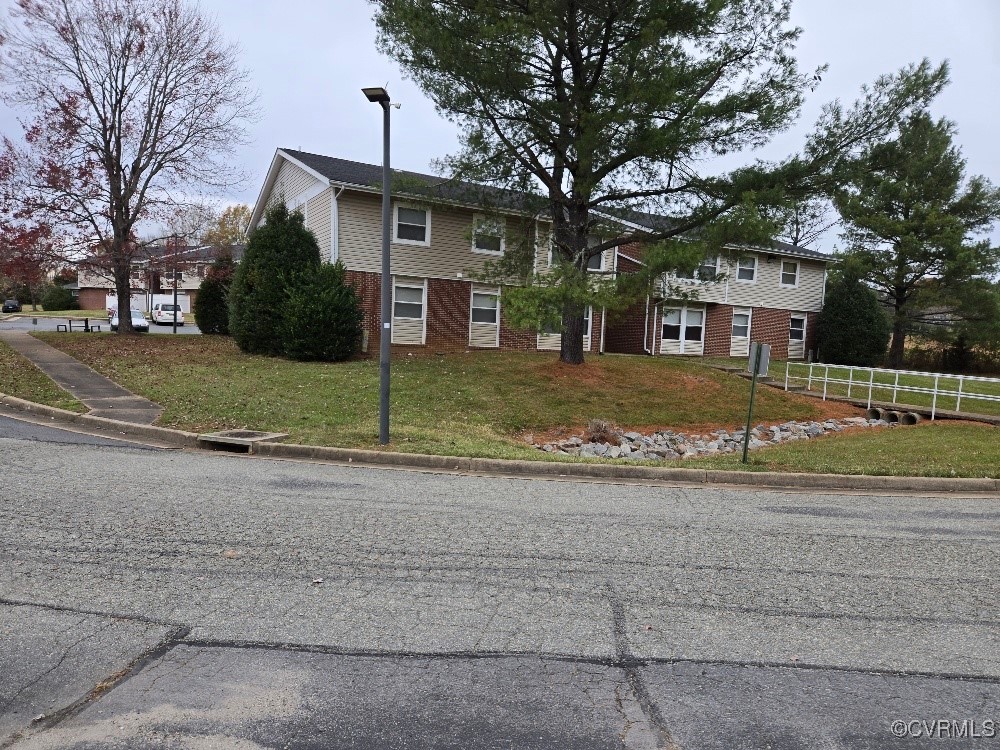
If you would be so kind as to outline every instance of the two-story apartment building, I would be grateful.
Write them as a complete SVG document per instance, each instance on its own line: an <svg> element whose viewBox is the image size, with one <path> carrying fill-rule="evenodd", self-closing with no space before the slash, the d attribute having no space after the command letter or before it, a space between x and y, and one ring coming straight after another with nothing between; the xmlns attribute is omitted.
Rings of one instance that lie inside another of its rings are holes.
<svg viewBox="0 0 1000 750"><path fill-rule="evenodd" d="M179 306L184 313L191 312L200 286L208 269L222 251L238 260L242 257L243 245L234 245L223 248L207 245L173 247L158 245L144 248L142 256L135 261L131 278L132 308L149 312L155 295L172 295L176 285ZM118 308L113 273L95 258L78 269L79 305L85 310Z"/></svg>
<svg viewBox="0 0 1000 750"><path fill-rule="evenodd" d="M503 288L475 280L484 263L502 256L511 240L530 234L536 271L551 264L547 222L530 219L514 208L490 211L490 219L458 191L437 191L433 200L400 189L391 210L392 345L429 351L465 349L558 350L561 334L511 328L503 313ZM584 351L687 355L745 355L750 338L773 344L775 357L784 353L801 358L810 347L813 317L822 306L827 256L787 245L766 250L748 250L729 274L723 261L713 261L723 280L713 283L689 281L699 286L699 302L677 303L658 297L612 321L601 309L587 310ZM357 288L364 313L364 349L378 348L381 274L381 167L287 149L277 149L251 217L250 228L262 223L267 207L277 200L302 213L307 227L315 233L323 260L344 263L349 281ZM643 232L644 226L631 222L621 227L623 243L591 261L594 271L627 272L642 263L627 235ZM441 178L397 171L401 184L437 185Z"/></svg>

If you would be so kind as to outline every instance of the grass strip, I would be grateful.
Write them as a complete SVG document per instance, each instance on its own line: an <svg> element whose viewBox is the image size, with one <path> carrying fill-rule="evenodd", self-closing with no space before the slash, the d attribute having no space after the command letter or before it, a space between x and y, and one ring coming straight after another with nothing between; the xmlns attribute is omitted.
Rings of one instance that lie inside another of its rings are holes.
<svg viewBox="0 0 1000 750"><path fill-rule="evenodd" d="M32 363L5 343L0 341L0 392L18 398L79 413L89 411L84 405L57 385Z"/></svg>

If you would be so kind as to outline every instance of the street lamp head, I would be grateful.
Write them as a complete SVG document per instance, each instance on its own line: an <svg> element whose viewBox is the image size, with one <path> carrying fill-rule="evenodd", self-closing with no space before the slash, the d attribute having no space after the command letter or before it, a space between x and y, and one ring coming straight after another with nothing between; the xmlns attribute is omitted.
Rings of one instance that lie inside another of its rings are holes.
<svg viewBox="0 0 1000 750"><path fill-rule="evenodd" d="M363 88L362 91L370 102L375 103L386 104L390 102L390 98L387 90L383 87L375 87L371 88Z"/></svg>

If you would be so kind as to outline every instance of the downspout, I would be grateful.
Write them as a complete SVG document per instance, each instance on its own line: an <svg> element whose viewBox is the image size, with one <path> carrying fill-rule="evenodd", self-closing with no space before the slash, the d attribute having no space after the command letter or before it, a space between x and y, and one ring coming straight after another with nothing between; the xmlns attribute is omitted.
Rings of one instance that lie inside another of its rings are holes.
<svg viewBox="0 0 1000 750"><path fill-rule="evenodd" d="M605 346L606 320L607 316L606 311L606 306L602 310L602 317L601 338L599 350L599 354L605 354ZM613 259L612 266L613 278L617 279L618 263L618 246L613 247Z"/></svg>
<svg viewBox="0 0 1000 750"><path fill-rule="evenodd" d="M331 211L331 253L330 260L331 264L336 263L339 259L339 212L338 197L345 190L342 185L339 189L334 188L332 192Z"/></svg>
<svg viewBox="0 0 1000 750"><path fill-rule="evenodd" d="M647 295L647 299L644 324L644 330L643 349L646 354L652 354L649 347L649 313L650 299Z"/></svg>

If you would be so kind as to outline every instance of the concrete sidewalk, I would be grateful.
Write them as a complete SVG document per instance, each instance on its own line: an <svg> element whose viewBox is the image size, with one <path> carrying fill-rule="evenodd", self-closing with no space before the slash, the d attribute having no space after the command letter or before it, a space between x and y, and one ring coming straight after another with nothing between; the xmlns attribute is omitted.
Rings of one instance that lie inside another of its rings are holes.
<svg viewBox="0 0 1000 750"><path fill-rule="evenodd" d="M22 331L10 330L0 330L0 339L32 362L58 385L90 408L90 415L138 424L152 424L162 412L162 407L125 389L77 360Z"/></svg>

